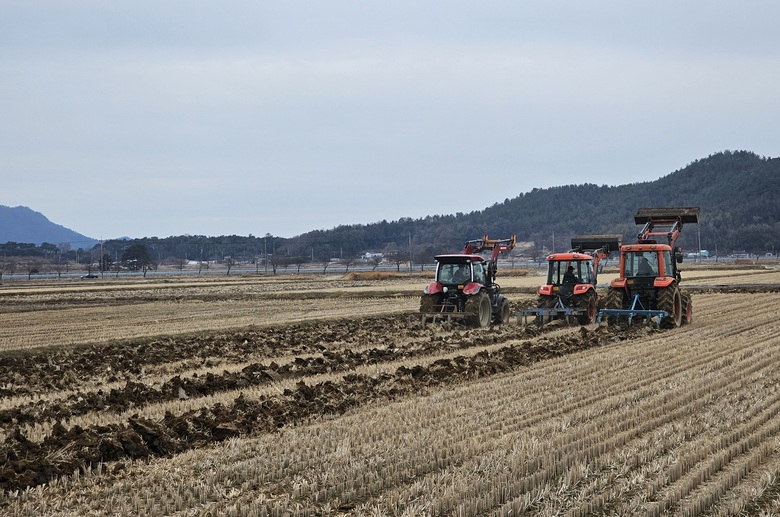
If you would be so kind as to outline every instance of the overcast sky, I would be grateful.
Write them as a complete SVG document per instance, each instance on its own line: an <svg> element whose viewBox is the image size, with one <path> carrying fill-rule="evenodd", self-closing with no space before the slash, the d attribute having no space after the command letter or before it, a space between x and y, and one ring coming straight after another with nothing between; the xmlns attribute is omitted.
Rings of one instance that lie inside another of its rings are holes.
<svg viewBox="0 0 780 517"><path fill-rule="evenodd" d="M536 188L587 183L614 185L658 179L693 161L724 150L748 150L772 158L780 155L780 1L588 1L435 1L415 0L210 1L0 0L0 205L31 207L57 223L94 238L195 235L276 235L286 237L339 225L478 210Z"/></svg>

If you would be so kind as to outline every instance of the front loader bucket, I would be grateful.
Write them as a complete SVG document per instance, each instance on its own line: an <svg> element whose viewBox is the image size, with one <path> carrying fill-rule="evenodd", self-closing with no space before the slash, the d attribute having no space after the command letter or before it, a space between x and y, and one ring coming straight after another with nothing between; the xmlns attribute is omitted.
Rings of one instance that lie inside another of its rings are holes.
<svg viewBox="0 0 780 517"><path fill-rule="evenodd" d="M604 248L606 252L618 251L620 249L622 238L622 234L609 234L605 235L581 235L573 237L571 241L571 245L572 249L591 250L598 250Z"/></svg>
<svg viewBox="0 0 780 517"><path fill-rule="evenodd" d="M698 223L700 210L699 207L672 207L670 208L639 208L634 216L636 224L645 224L649 222L671 221L675 221L679 218L681 223L685 224L692 223Z"/></svg>

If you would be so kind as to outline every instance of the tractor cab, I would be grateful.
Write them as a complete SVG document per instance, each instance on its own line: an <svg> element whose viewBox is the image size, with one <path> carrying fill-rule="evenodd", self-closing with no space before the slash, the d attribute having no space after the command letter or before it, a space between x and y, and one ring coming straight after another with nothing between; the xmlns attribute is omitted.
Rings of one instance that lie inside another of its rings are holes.
<svg viewBox="0 0 780 517"><path fill-rule="evenodd" d="M552 260L549 256L547 284L557 286L564 284L581 284L585 283L595 285L596 281L593 266L593 260L591 256L576 253L574 254L556 254Z"/></svg>
<svg viewBox="0 0 780 517"><path fill-rule="evenodd" d="M596 290L598 270L600 261L608 258L611 251L620 249L622 235L583 235L572 238L572 249L564 253L555 253L547 256L548 267L547 282L538 289L539 296L536 308L522 310L522 317L534 316L537 322L542 324L553 319L562 318L566 319L575 318L581 324L594 323L597 311L598 297Z"/></svg>
<svg viewBox="0 0 780 517"><path fill-rule="evenodd" d="M646 277L651 285L657 278L661 279L666 278L680 280L680 273L676 263L681 262L681 255L673 252L673 248L667 245L659 244L638 244L623 246L621 261L621 277L638 281Z"/></svg>
<svg viewBox="0 0 780 517"><path fill-rule="evenodd" d="M451 319L462 319L468 326L485 327L492 321L496 323L508 323L510 312L509 302L500 291L500 287L495 281L498 254L511 251L515 245L516 239L514 235L508 239L490 240L486 234L482 239L468 241L464 247L463 253L438 255L434 257L437 262L435 280L427 285L421 298L420 308L423 324L430 318L433 322L440 317ZM491 251L491 256L488 260L477 253Z"/></svg>
<svg viewBox="0 0 780 517"><path fill-rule="evenodd" d="M436 281L444 286L452 287L457 285L461 289L468 283L475 282L483 285L487 285L487 276L483 258L478 256L454 255L440 255L436 257L437 264Z"/></svg>
<svg viewBox="0 0 780 517"><path fill-rule="evenodd" d="M585 284L595 286L596 282L593 266L593 257L583 253L558 253L547 257L548 263L547 283L539 288L539 294L545 296L557 295L567 299L574 295L576 290L578 294L587 291Z"/></svg>

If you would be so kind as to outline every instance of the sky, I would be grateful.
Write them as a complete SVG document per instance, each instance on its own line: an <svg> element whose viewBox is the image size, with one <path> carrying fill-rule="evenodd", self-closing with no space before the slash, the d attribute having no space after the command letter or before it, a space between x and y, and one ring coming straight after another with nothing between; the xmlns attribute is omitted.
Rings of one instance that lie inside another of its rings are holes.
<svg viewBox="0 0 780 517"><path fill-rule="evenodd" d="M766 157L780 157L780 1L673 0L427 1L415 0L210 1L0 0L0 205L31 207L55 222L92 238L243 235L292 237L313 230L483 209L537 188L576 184L618 185L658 179L694 161L725 150L749 150Z"/></svg>

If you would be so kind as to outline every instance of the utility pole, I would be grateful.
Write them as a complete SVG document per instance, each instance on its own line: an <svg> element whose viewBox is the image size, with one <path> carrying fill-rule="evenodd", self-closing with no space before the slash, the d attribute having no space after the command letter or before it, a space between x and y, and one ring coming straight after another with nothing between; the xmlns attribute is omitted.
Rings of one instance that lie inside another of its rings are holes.
<svg viewBox="0 0 780 517"><path fill-rule="evenodd" d="M701 225L697 224L697 230L698 250L699 262L702 262L703 259L701 251L702 251L701 244L700 226Z"/></svg>
<svg viewBox="0 0 780 517"><path fill-rule="evenodd" d="M268 234L266 234L264 238L264 257L265 271L265 275L269 274L268 273L268 263L267 244L267 240Z"/></svg>
<svg viewBox="0 0 780 517"><path fill-rule="evenodd" d="M412 273L413 262L412 253L412 245L411 234L409 234L409 272Z"/></svg>

